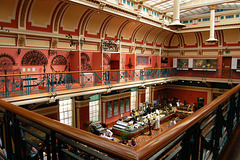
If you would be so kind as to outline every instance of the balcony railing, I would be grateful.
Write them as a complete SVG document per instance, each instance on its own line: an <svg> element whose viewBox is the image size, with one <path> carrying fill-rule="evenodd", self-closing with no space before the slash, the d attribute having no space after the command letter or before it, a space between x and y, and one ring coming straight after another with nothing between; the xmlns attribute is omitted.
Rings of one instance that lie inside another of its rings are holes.
<svg viewBox="0 0 240 160"><path fill-rule="evenodd" d="M69 126L62 124L57 121L38 114L6 102L0 100L0 127L1 149L0 156L4 159L17 159L15 160L29 159L34 156L43 160L45 154L48 160L52 159L54 160L59 159L64 160L69 158L74 159L157 159L165 158L170 159L174 157L185 160L192 159L216 159L239 122L240 110L240 84L224 94L220 96L207 105L198 110L175 125L162 132L162 133L146 142L142 145L135 148L108 140L88 132ZM41 146L37 145L41 142Z"/></svg>
<svg viewBox="0 0 240 160"><path fill-rule="evenodd" d="M25 95L48 92L54 95L56 91L67 90L79 88L85 88L95 86L109 85L119 83L129 82L136 81L142 81L150 79L154 79L163 77L167 77L176 75L176 70L172 68L168 68L166 69L156 69L134 70L122 70L100 71L76 72L66 72L34 74L26 74L4 75L0 76L1 81L0 82L0 96L5 97Z"/></svg>
<svg viewBox="0 0 240 160"><path fill-rule="evenodd" d="M165 77L181 76L194 77L200 77L203 81L207 78L223 78L228 79L229 83L233 79L240 78L239 72L236 72L236 70L216 69L212 70L206 69L198 70L194 70L190 69L188 70L173 68L149 68L145 69L123 70L96 71L80 72L61 72L53 73L31 74L26 74L4 75L0 76L0 97L9 97L27 95L41 93L49 93L53 95L58 91L97 86L110 85L120 83L131 82L135 82L140 81L144 83L147 80L155 79Z"/></svg>

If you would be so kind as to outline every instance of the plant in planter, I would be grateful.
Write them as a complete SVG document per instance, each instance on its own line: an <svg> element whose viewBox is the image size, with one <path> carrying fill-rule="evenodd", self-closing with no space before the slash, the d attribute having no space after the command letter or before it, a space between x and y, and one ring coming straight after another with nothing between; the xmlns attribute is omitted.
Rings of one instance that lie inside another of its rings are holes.
<svg viewBox="0 0 240 160"><path fill-rule="evenodd" d="M91 125L92 125L92 123L94 122L90 121L87 123L88 122L84 123L84 127L85 127L87 131L93 133L94 131L94 130Z"/></svg>
<svg viewBox="0 0 240 160"><path fill-rule="evenodd" d="M121 139L122 143L126 144L128 142L129 138L130 132L127 131L122 129L121 131L122 131L121 135Z"/></svg>

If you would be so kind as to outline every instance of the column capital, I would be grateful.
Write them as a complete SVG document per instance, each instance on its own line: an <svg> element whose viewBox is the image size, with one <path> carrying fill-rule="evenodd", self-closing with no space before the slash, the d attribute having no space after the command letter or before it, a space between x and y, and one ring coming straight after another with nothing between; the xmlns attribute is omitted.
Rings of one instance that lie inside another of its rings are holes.
<svg viewBox="0 0 240 160"><path fill-rule="evenodd" d="M211 5L213 6L209 6L207 7L211 10L214 10L218 7L215 5Z"/></svg>

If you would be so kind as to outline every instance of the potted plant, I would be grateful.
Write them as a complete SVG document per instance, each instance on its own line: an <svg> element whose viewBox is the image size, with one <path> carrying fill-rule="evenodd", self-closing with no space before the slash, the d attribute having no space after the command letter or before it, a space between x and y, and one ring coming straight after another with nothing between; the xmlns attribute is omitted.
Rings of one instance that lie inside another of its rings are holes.
<svg viewBox="0 0 240 160"><path fill-rule="evenodd" d="M121 141L122 143L127 144L127 141L128 143L130 133L127 131L122 129L121 132L122 130L121 135Z"/></svg>

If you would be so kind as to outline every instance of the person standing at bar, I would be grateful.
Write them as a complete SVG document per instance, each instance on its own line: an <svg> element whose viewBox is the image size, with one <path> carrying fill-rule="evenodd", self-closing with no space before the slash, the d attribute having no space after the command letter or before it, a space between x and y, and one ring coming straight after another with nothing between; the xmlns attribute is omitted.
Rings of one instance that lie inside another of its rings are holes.
<svg viewBox="0 0 240 160"><path fill-rule="evenodd" d="M149 136L153 135L152 134L152 124L150 118L150 117L147 116L148 123L149 129Z"/></svg>
<svg viewBox="0 0 240 160"><path fill-rule="evenodd" d="M155 125L155 129L158 131L160 127L160 118L159 113L156 113L156 120Z"/></svg>

